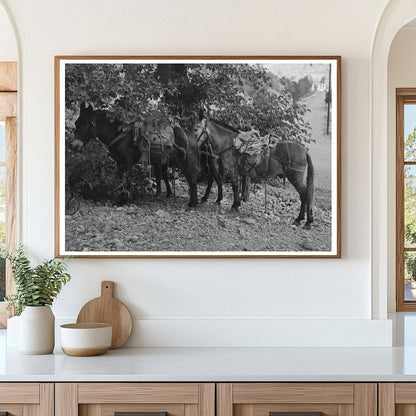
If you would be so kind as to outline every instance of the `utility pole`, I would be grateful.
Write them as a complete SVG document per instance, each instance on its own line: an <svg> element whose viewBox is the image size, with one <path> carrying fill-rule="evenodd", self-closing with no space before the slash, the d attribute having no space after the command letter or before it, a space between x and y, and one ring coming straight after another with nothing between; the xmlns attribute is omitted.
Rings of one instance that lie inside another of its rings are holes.
<svg viewBox="0 0 416 416"><path fill-rule="evenodd" d="M329 78L328 89L326 98L327 104L327 127L326 131L327 135L329 135L330 127L330 114L332 99L332 92L331 73L331 64L329 64Z"/></svg>

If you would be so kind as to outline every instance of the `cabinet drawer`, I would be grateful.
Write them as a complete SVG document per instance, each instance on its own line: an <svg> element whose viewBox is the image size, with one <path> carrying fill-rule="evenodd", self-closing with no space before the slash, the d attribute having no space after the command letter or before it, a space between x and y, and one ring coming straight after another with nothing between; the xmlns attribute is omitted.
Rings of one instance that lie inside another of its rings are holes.
<svg viewBox="0 0 416 416"><path fill-rule="evenodd" d="M377 385L373 383L233 383L222 383L217 385L217 416L319 416L377 416Z"/></svg>
<svg viewBox="0 0 416 416"><path fill-rule="evenodd" d="M54 416L54 407L53 384L47 383L0 383L0 415L17 416L35 415L50 416Z"/></svg>
<svg viewBox="0 0 416 416"><path fill-rule="evenodd" d="M215 416L215 384L211 383L61 383L55 385L56 416L90 416L94 415L107 416L112 416L125 413L129 415L150 416Z"/></svg>
<svg viewBox="0 0 416 416"><path fill-rule="evenodd" d="M379 416L412 416L416 415L416 383L379 383Z"/></svg>

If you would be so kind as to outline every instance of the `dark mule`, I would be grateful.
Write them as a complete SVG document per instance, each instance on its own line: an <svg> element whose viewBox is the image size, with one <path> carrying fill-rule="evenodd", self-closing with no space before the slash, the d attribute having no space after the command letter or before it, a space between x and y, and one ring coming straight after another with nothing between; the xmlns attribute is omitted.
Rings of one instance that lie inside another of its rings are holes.
<svg viewBox="0 0 416 416"><path fill-rule="evenodd" d="M189 186L189 198L188 207L194 207L198 204L197 187L199 172L199 150L196 141L191 132L178 126L173 126L174 141L176 150L174 161L175 166L180 169L187 181Z"/></svg>
<svg viewBox="0 0 416 416"><path fill-rule="evenodd" d="M140 129L139 147L143 154L149 156L149 160L147 162L153 166L156 180L156 197L160 196L161 192L161 178L164 182L166 187L166 198L169 198L172 194L172 192L168 176L168 169L169 165L173 160L176 154L176 149L174 145L174 133L169 121L166 117L160 117L142 121L143 122Z"/></svg>
<svg viewBox="0 0 416 416"><path fill-rule="evenodd" d="M142 162L141 157L142 153L141 144L135 144L134 130L118 120L111 121L107 110L94 110L92 105L86 107L85 103L81 103L80 111L80 115L75 123L76 127L75 136L72 143L74 147L80 148L85 142L92 138L98 137L108 148L111 156L116 162L124 193L124 199L131 200L132 196L132 167L137 163ZM161 179L163 176L166 186L166 195L168 198L171 194L167 171L168 164L166 159L162 156L156 145L150 147L150 158L149 162L153 165L157 184L156 192L156 196L159 196L161 192Z"/></svg>
<svg viewBox="0 0 416 416"><path fill-rule="evenodd" d="M135 164L139 162L140 156L140 152L138 146L134 144L133 130L123 131L123 123L117 120L110 121L106 110L94 110L92 104L87 107L83 101L80 107L80 114L75 123L76 128L74 138L72 142L73 147L79 149L89 140L97 137L107 146L111 156L116 163L120 179L121 179L123 190L123 202L131 200L132 196L132 169Z"/></svg>
<svg viewBox="0 0 416 416"><path fill-rule="evenodd" d="M207 147L218 161L217 167L214 165L215 170L218 175L218 181L222 182L223 175L228 175L231 181L234 198L232 209L237 210L240 205L239 184L239 152L234 148L233 140L240 133L231 127L217 121L202 118L193 125L193 133L198 145Z"/></svg>
<svg viewBox="0 0 416 416"><path fill-rule="evenodd" d="M242 169L249 178L265 178L280 177L287 178L299 194L301 203L300 212L294 223L298 226L305 217L305 210L307 215L307 220L304 226L305 229L309 229L313 220L314 188L314 167L310 156L306 148L301 144L293 142L279 142L271 148L266 148L256 157L254 155L252 161L250 156L244 155L241 162ZM305 178L305 170L306 172L306 181Z"/></svg>
<svg viewBox="0 0 416 416"><path fill-rule="evenodd" d="M199 149L193 136L188 130L177 125L173 128L171 123L167 117L162 114L155 114L142 123L140 137L140 148L147 147L150 151L150 156L151 162L155 169L156 178L159 176L158 192L160 193L160 175L162 174L166 184L167 193L167 197L170 195L171 191L167 177L167 171L166 167L169 165L177 167L181 171L188 183L190 188L190 201L188 205L192 207L197 206L197 191L196 184L203 179L207 179L207 188L204 197L200 200L204 203L207 199L214 179L217 181L218 189L218 195L217 202L220 202L222 198L222 188L221 179L215 166L214 158L209 152Z"/></svg>

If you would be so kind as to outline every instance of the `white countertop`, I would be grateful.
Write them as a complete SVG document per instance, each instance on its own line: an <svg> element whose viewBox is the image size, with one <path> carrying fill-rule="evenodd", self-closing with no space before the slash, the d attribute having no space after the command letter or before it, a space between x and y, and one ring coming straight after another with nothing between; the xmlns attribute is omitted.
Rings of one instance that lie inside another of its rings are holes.
<svg viewBox="0 0 416 416"><path fill-rule="evenodd" d="M57 350L52 355L23 355L10 348L0 357L0 381L78 382L99 381L153 382L176 381L181 382L262 381L416 381L416 348L397 348L125 348L109 351L102 356L90 357L70 357Z"/></svg>
<svg viewBox="0 0 416 416"><path fill-rule="evenodd" d="M6 347L6 330L0 330L0 381L73 382L99 382L103 381L132 382L233 382L336 381L367 382L392 381L416 381L416 327L416 314L407 315L395 314L394 321L395 347L391 348L121 348L96 357L74 357L66 356L57 345L54 354L46 355L24 355L19 353L15 347Z"/></svg>

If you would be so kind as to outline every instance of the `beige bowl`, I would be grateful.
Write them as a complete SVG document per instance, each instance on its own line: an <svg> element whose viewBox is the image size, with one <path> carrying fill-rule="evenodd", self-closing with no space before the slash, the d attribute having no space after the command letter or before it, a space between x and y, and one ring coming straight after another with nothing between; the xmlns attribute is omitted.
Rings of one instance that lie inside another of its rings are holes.
<svg viewBox="0 0 416 416"><path fill-rule="evenodd" d="M111 346L112 336L112 326L105 323L72 323L70 324L61 325L60 330L60 334L61 348L65 354L73 356L91 356L105 353Z"/></svg>

